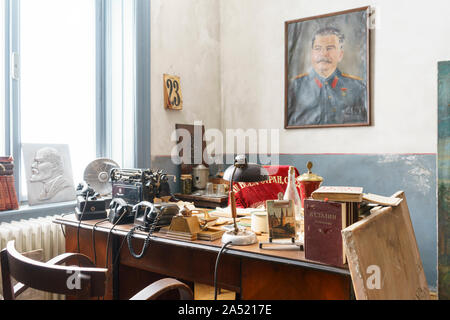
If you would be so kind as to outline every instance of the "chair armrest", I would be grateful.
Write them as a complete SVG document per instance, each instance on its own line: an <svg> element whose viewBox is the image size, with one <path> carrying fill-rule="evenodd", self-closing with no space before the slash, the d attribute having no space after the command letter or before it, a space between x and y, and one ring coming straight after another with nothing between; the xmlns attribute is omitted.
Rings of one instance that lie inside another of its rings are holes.
<svg viewBox="0 0 450 320"><path fill-rule="evenodd" d="M69 261L77 260L81 267L96 267L90 259L90 258L82 254L76 253L65 253L55 257L51 259L46 263L54 265L60 265ZM29 287L19 282L14 287L14 291L16 296L20 295L24 291ZM29 253L25 253L24 255L30 257L30 254L34 253L34 251ZM40 250L36 250L37 253Z"/></svg>
<svg viewBox="0 0 450 320"><path fill-rule="evenodd" d="M78 261L81 267L91 267L95 268L96 267L89 257L85 255L78 253L66 253L59 255L51 259L47 262L48 264L59 265L60 265L69 261Z"/></svg>
<svg viewBox="0 0 450 320"><path fill-rule="evenodd" d="M175 279L171 278L164 278L153 283L148 286L132 297L130 300L155 300L164 293L173 290L178 290L180 296L180 300L193 300L194 296L192 290L185 284Z"/></svg>

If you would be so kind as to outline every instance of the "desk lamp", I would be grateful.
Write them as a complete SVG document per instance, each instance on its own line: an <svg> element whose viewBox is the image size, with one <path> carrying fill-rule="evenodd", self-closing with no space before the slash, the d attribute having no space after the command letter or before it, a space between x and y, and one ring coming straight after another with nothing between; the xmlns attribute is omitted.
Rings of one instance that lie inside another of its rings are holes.
<svg viewBox="0 0 450 320"><path fill-rule="evenodd" d="M237 216L235 194L233 188L233 182L258 182L267 180L269 177L267 170L258 164L248 163L244 155L237 155L233 166L228 167L224 173L223 179L230 182L230 195L231 211L234 225L234 229L226 232L222 238L222 242L226 243L231 241L233 245L248 245L258 242L254 232L243 229L239 229L237 226L236 219Z"/></svg>

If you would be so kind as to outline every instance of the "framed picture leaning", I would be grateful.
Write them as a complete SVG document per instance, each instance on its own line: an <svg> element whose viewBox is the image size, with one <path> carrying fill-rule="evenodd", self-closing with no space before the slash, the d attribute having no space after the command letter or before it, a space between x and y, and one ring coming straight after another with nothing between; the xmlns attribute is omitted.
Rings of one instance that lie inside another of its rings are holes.
<svg viewBox="0 0 450 320"><path fill-rule="evenodd" d="M370 121L369 44L369 7L355 9L285 22L285 128L290 129L323 127L364 126L370 125Z"/></svg>

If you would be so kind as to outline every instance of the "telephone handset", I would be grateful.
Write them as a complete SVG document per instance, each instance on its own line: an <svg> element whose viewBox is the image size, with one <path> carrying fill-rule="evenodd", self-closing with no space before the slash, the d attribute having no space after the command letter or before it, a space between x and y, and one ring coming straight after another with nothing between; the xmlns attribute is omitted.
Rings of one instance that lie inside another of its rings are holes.
<svg viewBox="0 0 450 320"><path fill-rule="evenodd" d="M134 226L127 235L127 241L130 253L134 257L138 259L143 256L150 242L150 238L155 229L163 226L170 225L173 216L177 215L179 212L179 206L173 203L160 203L154 204L147 201L141 201L133 207L134 217ZM131 243L132 236L136 230L145 231L149 233L144 241L144 244L140 254L135 253Z"/></svg>
<svg viewBox="0 0 450 320"><path fill-rule="evenodd" d="M156 216L160 215L160 210L156 209L153 204L147 201L142 201L134 206L133 208L134 216L134 225L136 226L140 226L142 230L147 231L149 230L151 225L155 220Z"/></svg>
<svg viewBox="0 0 450 320"><path fill-rule="evenodd" d="M128 224L132 223L134 219L134 215L132 211L132 206L127 203L124 199L120 198L113 198L109 206L110 210L108 218L110 223L117 224Z"/></svg>

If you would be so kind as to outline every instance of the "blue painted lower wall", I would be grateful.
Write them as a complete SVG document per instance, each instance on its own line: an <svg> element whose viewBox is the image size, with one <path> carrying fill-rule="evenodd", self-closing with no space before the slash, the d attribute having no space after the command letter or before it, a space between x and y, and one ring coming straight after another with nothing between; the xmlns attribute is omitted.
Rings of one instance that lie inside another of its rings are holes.
<svg viewBox="0 0 450 320"><path fill-rule="evenodd" d="M437 207L436 184L436 154L311 154L279 154L279 164L286 165L293 165L302 173L307 172L306 163L311 160L314 165L312 171L324 178L323 185L334 185L357 186L363 187L365 192L388 196L400 190L405 192L417 241L427 280L431 289L435 290L437 285ZM163 169L179 178L180 172L178 167L172 163L170 156L158 156L152 158L152 168L158 168ZM226 164L222 166L211 166L211 172L215 173L218 168L222 170L231 164ZM173 191L178 191L179 187L177 183L171 185Z"/></svg>

